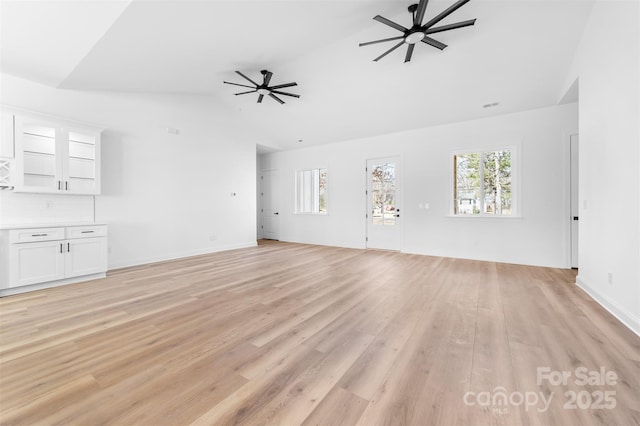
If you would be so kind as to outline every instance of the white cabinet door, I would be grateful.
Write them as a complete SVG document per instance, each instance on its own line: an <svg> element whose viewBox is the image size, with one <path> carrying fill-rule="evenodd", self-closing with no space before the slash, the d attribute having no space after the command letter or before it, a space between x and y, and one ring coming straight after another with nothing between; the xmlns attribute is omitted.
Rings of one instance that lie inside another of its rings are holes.
<svg viewBox="0 0 640 426"><path fill-rule="evenodd" d="M62 129L54 122L28 116L15 116L14 130L15 146L15 155L14 170L12 174L12 181L16 192L60 193L63 187L61 151L62 147Z"/></svg>
<svg viewBox="0 0 640 426"><path fill-rule="evenodd" d="M107 238L102 237L96 238L84 238L65 241L64 251L66 255L65 276L68 278L97 273L101 273L107 271Z"/></svg>
<svg viewBox="0 0 640 426"><path fill-rule="evenodd" d="M0 110L0 159L14 159L15 154L14 151L14 115L8 111Z"/></svg>
<svg viewBox="0 0 640 426"><path fill-rule="evenodd" d="M10 251L10 276L9 287L15 287L57 280L64 278L65 274L65 257L63 243L62 241L48 241L42 242L16 244L12 244Z"/></svg>
<svg viewBox="0 0 640 426"><path fill-rule="evenodd" d="M63 192L70 194L87 194L96 195L100 193L100 134L99 132L77 127L65 128L64 135L64 144L62 156L63 182Z"/></svg>

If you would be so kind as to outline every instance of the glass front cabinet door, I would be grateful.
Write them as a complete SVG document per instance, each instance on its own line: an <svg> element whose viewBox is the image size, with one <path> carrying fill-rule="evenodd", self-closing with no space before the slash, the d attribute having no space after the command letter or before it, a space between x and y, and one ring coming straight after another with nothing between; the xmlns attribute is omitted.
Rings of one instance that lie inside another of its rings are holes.
<svg viewBox="0 0 640 426"><path fill-rule="evenodd" d="M14 115L14 126L15 159L12 180L15 192L55 193L62 194L91 194L96 195L100 193L100 130L94 128L76 125L67 122L26 115Z"/></svg>

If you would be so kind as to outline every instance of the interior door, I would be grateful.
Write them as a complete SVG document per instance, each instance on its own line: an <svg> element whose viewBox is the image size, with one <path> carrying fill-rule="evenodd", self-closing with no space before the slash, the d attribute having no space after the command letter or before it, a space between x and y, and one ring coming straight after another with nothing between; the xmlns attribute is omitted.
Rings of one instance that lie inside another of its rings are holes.
<svg viewBox="0 0 640 426"><path fill-rule="evenodd" d="M570 138L570 194L571 199L570 204L570 212L571 248L571 268L578 268L578 246L579 224L579 188L578 184L579 172L579 161L578 157L579 149L579 142L578 135L571 135Z"/></svg>
<svg viewBox="0 0 640 426"><path fill-rule="evenodd" d="M386 158L372 159L368 160L366 169L367 173L367 248L391 250L399 251L401 247L401 231L400 190L400 164L399 157L388 157Z"/></svg>
<svg viewBox="0 0 640 426"><path fill-rule="evenodd" d="M279 213L277 199L276 195L278 186L278 170L267 170L262 172L261 179L261 196L262 232L263 238L267 239L278 240L278 233Z"/></svg>

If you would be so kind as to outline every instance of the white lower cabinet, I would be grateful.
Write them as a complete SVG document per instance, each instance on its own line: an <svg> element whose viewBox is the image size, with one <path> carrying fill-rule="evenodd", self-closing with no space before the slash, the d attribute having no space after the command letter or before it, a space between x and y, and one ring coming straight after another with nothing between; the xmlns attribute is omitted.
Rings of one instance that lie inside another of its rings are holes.
<svg viewBox="0 0 640 426"><path fill-rule="evenodd" d="M98 237L96 238L90 238L70 240L66 242L67 253L65 255L65 277L74 277L98 273L106 271L107 261L107 241L106 237Z"/></svg>
<svg viewBox="0 0 640 426"><path fill-rule="evenodd" d="M65 259L62 250L62 243L57 241L49 241L45 242L39 242L12 244L10 248L10 278L8 287L17 287L49 281L53 281L65 278Z"/></svg>
<svg viewBox="0 0 640 426"><path fill-rule="evenodd" d="M0 241L0 260L2 264L0 275L0 295L11 294L45 287L80 281L82 277L91 278L97 275L104 276L107 269L107 225L84 225L64 227L17 229L2 230Z"/></svg>

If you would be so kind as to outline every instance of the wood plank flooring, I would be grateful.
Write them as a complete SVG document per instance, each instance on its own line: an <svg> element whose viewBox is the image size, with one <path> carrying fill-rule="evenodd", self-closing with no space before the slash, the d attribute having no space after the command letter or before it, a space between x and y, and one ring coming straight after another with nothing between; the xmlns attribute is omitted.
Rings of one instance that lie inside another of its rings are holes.
<svg viewBox="0 0 640 426"><path fill-rule="evenodd" d="M640 340L576 287L574 271L424 256L263 241L260 246L114 271L105 279L0 298L0 423L31 425L68 424L87 425L425 425L640 425ZM615 384L579 383L576 368L599 372L602 367L617 374ZM538 367L572 374L565 384L537 379ZM564 407L575 393L575 408ZM541 398L551 401L547 410Z"/></svg>

